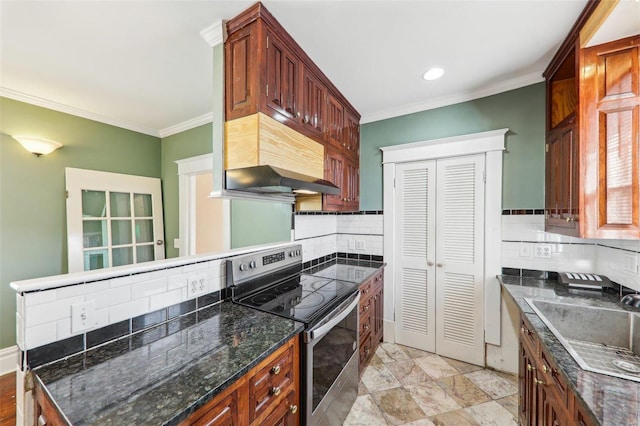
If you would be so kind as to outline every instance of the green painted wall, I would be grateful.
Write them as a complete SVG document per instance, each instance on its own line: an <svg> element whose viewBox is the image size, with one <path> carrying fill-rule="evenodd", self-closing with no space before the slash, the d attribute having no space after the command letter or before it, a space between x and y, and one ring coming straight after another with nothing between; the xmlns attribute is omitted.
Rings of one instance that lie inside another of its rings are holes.
<svg viewBox="0 0 640 426"><path fill-rule="evenodd" d="M544 208L545 86L543 82L514 90L483 98L458 104L365 124L361 127L361 156L360 160L361 174L361 210L381 210L383 205L382 186L382 155L380 147L473 133L504 128L510 128L507 138L507 151L504 155L503 170L503 208Z"/></svg>
<svg viewBox="0 0 640 426"><path fill-rule="evenodd" d="M231 204L231 248L235 248L267 243L276 242L290 241L291 235L292 205L284 203L278 203L258 201L238 200L233 200Z"/></svg>
<svg viewBox="0 0 640 426"><path fill-rule="evenodd" d="M81 168L161 178L161 160L160 139L146 135L5 98L0 98L0 349L15 345L15 292L8 287L11 281L61 274L67 271L66 225L64 167ZM25 135L36 136L61 142L64 147L46 156L38 158L27 152L9 135Z"/></svg>
<svg viewBox="0 0 640 426"><path fill-rule="evenodd" d="M178 192L179 188L178 167L175 161L205 154L212 153L212 124L209 123L162 139L162 179L165 234L165 251L167 257L175 257L179 255L178 249L174 248L173 240L179 237L179 219Z"/></svg>

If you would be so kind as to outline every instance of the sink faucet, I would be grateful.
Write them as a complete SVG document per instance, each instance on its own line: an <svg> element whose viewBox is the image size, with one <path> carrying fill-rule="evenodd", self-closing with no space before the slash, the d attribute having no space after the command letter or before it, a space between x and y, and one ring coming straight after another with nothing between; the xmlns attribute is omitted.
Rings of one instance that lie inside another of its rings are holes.
<svg viewBox="0 0 640 426"><path fill-rule="evenodd" d="M621 304L624 304L632 306L637 308L640 307L640 294L628 294L623 297L620 301Z"/></svg>

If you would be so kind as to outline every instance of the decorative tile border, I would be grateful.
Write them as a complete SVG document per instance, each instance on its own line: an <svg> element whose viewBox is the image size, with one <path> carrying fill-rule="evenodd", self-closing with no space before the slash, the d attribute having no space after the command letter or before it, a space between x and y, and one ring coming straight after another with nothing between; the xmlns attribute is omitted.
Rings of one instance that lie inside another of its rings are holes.
<svg viewBox="0 0 640 426"><path fill-rule="evenodd" d="M503 209L502 211L502 215L544 215L544 209Z"/></svg>
<svg viewBox="0 0 640 426"><path fill-rule="evenodd" d="M384 261L383 256L366 254L359 254L351 253L337 252L308 261L303 263L302 269L306 269L326 262L337 258L369 261L382 262Z"/></svg>
<svg viewBox="0 0 640 426"><path fill-rule="evenodd" d="M370 215L383 214L383 210L364 210L366 211L343 212L338 212L316 211L308 211L294 212L294 215L304 216L307 215Z"/></svg>
<svg viewBox="0 0 640 426"><path fill-rule="evenodd" d="M21 352L20 357L22 369L33 368L76 354L85 352L96 347L128 336L134 346L140 342L149 343L151 336L158 335L157 339L177 331L204 319L197 313L202 310L213 306L230 297L230 291L225 288L191 300L172 305L162 309L112 324L72 337ZM152 333L148 332L152 328L159 328ZM158 332L160 325L164 327L162 332ZM191 320L192 315L196 322Z"/></svg>

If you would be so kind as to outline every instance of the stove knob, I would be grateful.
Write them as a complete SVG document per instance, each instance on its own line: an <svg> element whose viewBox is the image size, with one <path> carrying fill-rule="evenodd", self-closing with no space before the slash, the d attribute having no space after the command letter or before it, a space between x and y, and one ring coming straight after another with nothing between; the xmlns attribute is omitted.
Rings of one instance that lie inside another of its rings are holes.
<svg viewBox="0 0 640 426"><path fill-rule="evenodd" d="M242 271L246 271L248 269L248 265L246 263L242 263L239 268L241 272Z"/></svg>
<svg viewBox="0 0 640 426"><path fill-rule="evenodd" d="M296 250L296 256L300 256L300 252L301 254L300 250Z"/></svg>
<svg viewBox="0 0 640 426"><path fill-rule="evenodd" d="M256 268L256 263L255 261L251 261L250 260L249 267L253 269L254 268Z"/></svg>
<svg viewBox="0 0 640 426"><path fill-rule="evenodd" d="M295 251L290 251L289 254L290 257L294 257L295 255Z"/></svg>

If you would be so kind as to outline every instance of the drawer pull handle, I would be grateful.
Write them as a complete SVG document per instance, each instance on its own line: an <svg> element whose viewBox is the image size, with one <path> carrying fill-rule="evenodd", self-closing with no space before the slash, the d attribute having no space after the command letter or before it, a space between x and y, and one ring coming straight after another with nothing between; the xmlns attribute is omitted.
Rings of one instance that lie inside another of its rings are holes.
<svg viewBox="0 0 640 426"><path fill-rule="evenodd" d="M43 413L38 417L37 421L37 425L40 426L44 426L47 424L47 420Z"/></svg>
<svg viewBox="0 0 640 426"><path fill-rule="evenodd" d="M545 366L547 365L543 365L542 368L542 369L544 373L548 373L549 371L549 369Z"/></svg>
<svg viewBox="0 0 640 426"><path fill-rule="evenodd" d="M364 324L364 329L367 330L370 328L369 324Z"/></svg>
<svg viewBox="0 0 640 426"><path fill-rule="evenodd" d="M544 381L536 379L536 378L533 379L534 385L538 386L536 385L541 385L543 386L547 384Z"/></svg>
<svg viewBox="0 0 640 426"><path fill-rule="evenodd" d="M523 334L525 333L525 329L524 326L522 326L520 332L521 330L522 335Z"/></svg>
<svg viewBox="0 0 640 426"><path fill-rule="evenodd" d="M530 371L534 371L537 369L530 364L527 364L527 370Z"/></svg>
<svg viewBox="0 0 640 426"><path fill-rule="evenodd" d="M272 367L271 372L275 375L279 374L281 371L281 367L279 365L275 365L277 366Z"/></svg>
<svg viewBox="0 0 640 426"><path fill-rule="evenodd" d="M369 304L365 305L364 309L367 310L369 310Z"/></svg>
<svg viewBox="0 0 640 426"><path fill-rule="evenodd" d="M293 414L295 414L296 413L298 409L297 405L291 405L289 408L290 412Z"/></svg>
<svg viewBox="0 0 640 426"><path fill-rule="evenodd" d="M271 390L272 395L277 396L281 393L281 391L280 387L276 387L278 386L274 387Z"/></svg>

